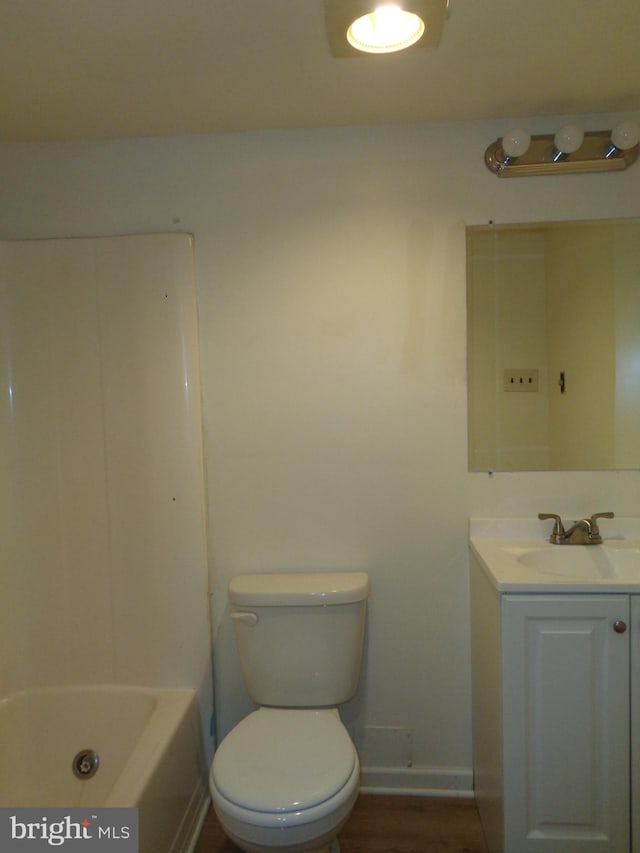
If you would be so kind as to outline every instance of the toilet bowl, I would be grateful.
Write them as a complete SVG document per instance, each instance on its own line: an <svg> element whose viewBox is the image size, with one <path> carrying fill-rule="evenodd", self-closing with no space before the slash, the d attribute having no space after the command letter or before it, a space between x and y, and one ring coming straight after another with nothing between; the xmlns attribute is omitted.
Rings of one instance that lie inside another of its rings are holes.
<svg viewBox="0 0 640 853"><path fill-rule="evenodd" d="M209 780L214 809L226 834L246 853L277 851L288 853L336 853L339 849L337 834L348 819L358 794L360 769L357 751L340 719L337 706L351 699L357 691L363 648L369 580L365 572L244 574L233 578L229 586L230 617L234 625L243 677L249 696L258 707L229 732L215 752Z"/></svg>
<svg viewBox="0 0 640 853"><path fill-rule="evenodd" d="M281 850L291 853L338 850L337 844L330 845L348 818L358 794L359 786L359 762L355 748L335 709L284 709L263 707L246 717L223 741L216 753L210 775L210 787L215 811L226 834L243 850L252 853Z"/></svg>
<svg viewBox="0 0 640 853"><path fill-rule="evenodd" d="M210 775L210 788L216 813L227 835L243 850L251 852L285 850L291 853L331 850L330 843L347 820L358 794L359 782L359 763L356 751L335 709L311 710L260 708L245 719L229 733L216 752Z"/></svg>

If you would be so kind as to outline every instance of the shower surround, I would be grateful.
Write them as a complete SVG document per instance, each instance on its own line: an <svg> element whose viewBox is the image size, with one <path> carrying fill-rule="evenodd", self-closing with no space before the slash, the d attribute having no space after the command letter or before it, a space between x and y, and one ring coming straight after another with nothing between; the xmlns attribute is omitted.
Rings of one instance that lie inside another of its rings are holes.
<svg viewBox="0 0 640 853"><path fill-rule="evenodd" d="M1 577L0 622L0 701L4 709L41 691L118 685L108 696L130 697L141 687L155 694L178 687L194 692L199 730L208 733L212 707L197 319L192 238L184 233L89 239L0 242L0 481ZM196 777L202 774L210 753L209 738L201 736L194 757ZM12 773L4 766L0 805L7 805ZM68 715L59 701L51 701L50 715ZM57 720L48 718L53 750ZM83 785L102 784L100 771ZM117 727L121 714L113 713L112 725ZM70 760L61 771L72 773ZM22 767L20 784L27 784Z"/></svg>

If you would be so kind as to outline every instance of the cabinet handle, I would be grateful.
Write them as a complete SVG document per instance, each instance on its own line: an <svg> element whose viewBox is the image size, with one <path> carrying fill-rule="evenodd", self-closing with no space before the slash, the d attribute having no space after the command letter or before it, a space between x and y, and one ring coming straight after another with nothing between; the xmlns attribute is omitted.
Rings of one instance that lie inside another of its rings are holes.
<svg viewBox="0 0 640 853"><path fill-rule="evenodd" d="M616 620L613 625L613 628L616 633L621 634L625 633L627 629L626 623L622 620Z"/></svg>

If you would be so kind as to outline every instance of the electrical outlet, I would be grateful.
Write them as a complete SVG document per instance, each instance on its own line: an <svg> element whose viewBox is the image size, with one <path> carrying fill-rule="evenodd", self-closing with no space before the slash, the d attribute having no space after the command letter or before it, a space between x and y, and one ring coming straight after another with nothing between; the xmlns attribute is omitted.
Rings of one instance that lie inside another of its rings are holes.
<svg viewBox="0 0 640 853"><path fill-rule="evenodd" d="M538 369L504 369L504 381L503 390L506 392L538 392Z"/></svg>

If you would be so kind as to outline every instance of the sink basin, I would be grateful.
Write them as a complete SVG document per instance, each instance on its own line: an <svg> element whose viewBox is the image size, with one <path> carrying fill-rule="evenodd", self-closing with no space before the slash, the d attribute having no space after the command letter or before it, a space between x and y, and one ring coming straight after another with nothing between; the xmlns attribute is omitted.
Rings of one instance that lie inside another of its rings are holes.
<svg viewBox="0 0 640 853"><path fill-rule="evenodd" d="M555 592L596 593L640 593L640 517L618 517L605 522L601 529L604 540L602 545L557 545L549 543L550 525L546 525L541 535L539 519L471 519L469 541L473 559L485 573L498 591L506 593L550 593Z"/></svg>
<svg viewBox="0 0 640 853"><path fill-rule="evenodd" d="M580 546L554 545L524 550L506 548L514 554L518 562L530 569L541 572L570 578L607 579L621 578L640 579L640 548L637 543L615 542L600 545L588 546Z"/></svg>

